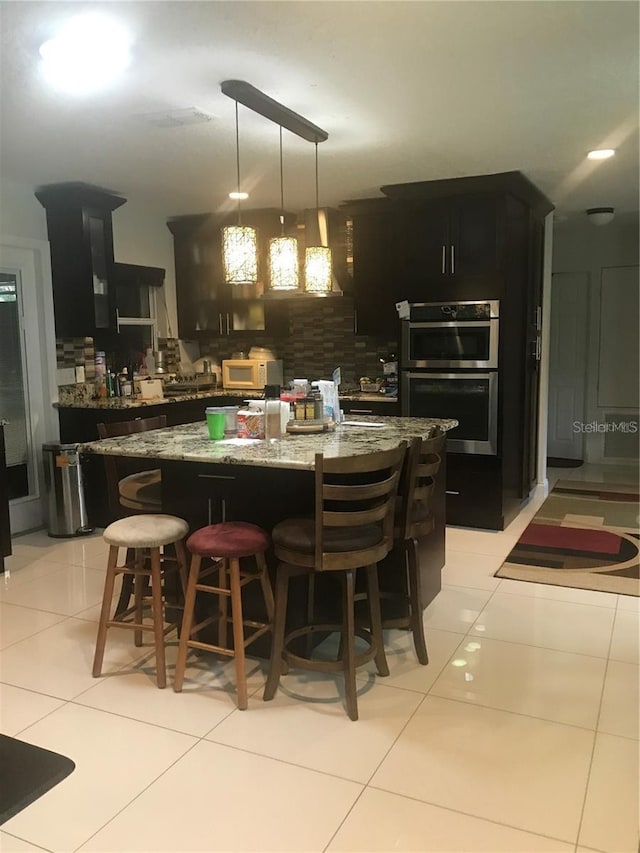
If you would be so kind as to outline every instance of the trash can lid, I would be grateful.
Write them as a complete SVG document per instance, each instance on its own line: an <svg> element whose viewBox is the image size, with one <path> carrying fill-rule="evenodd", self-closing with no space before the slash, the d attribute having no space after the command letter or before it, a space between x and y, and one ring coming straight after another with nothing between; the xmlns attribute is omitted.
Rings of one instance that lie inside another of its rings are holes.
<svg viewBox="0 0 640 853"><path fill-rule="evenodd" d="M78 452L79 443L62 443L50 442L43 444L42 448L44 452L44 450L57 452Z"/></svg>

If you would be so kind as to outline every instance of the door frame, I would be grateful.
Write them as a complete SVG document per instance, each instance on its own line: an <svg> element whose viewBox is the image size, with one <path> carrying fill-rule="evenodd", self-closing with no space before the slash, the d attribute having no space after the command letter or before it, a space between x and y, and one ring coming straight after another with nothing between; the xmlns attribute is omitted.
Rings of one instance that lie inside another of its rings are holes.
<svg viewBox="0 0 640 853"><path fill-rule="evenodd" d="M45 241L1 234L0 239L0 265L9 272L15 274L19 282L22 331L27 364L23 365L27 379L29 411L27 418L27 440L35 476L28 496L10 501L11 535L43 526L45 520L44 491L44 476L41 449L43 442L59 440L58 418L52 404L57 398L56 351L51 269L49 243Z"/></svg>

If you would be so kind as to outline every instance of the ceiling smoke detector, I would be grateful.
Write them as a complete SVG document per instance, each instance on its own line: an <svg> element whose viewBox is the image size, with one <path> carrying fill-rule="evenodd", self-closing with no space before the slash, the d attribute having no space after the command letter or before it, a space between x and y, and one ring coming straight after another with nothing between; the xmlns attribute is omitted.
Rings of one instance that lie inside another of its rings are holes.
<svg viewBox="0 0 640 853"><path fill-rule="evenodd" d="M614 207L598 207L586 210L587 217L592 224L599 226L609 224L614 218Z"/></svg>
<svg viewBox="0 0 640 853"><path fill-rule="evenodd" d="M194 107L189 107L181 109L171 110L142 114L137 117L143 121L155 127L165 128L207 123L211 121L214 117Z"/></svg>

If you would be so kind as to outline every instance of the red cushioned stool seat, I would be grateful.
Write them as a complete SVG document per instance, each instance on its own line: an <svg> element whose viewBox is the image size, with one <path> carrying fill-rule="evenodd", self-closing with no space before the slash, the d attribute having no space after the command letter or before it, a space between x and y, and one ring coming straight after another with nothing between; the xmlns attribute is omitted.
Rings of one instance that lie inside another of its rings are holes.
<svg viewBox="0 0 640 853"><path fill-rule="evenodd" d="M274 601L264 553L271 544L270 535L258 526L245 522L222 522L203 527L193 533L187 540L187 547L192 555L185 599L185 605L174 682L174 691L181 692L184 681L188 649L207 650L234 658L235 662L238 707L242 710L246 709L248 700L245 663L245 648L265 633L272 630ZM257 621L244 618L242 608L242 587L254 581L260 582L267 621ZM196 606L196 595L204 593L217 596L217 612L195 624ZM214 623L217 627L217 644L203 641L201 631ZM229 624L232 628L233 642L230 647ZM217 582L207 580L211 575L217 576ZM230 602L231 616L227 616Z"/></svg>
<svg viewBox="0 0 640 853"><path fill-rule="evenodd" d="M191 553L203 556L214 556L222 558L241 557L249 556L264 551L269 547L270 541L269 535L257 525L244 522L222 522L201 528L192 534L187 541L187 547Z"/></svg>

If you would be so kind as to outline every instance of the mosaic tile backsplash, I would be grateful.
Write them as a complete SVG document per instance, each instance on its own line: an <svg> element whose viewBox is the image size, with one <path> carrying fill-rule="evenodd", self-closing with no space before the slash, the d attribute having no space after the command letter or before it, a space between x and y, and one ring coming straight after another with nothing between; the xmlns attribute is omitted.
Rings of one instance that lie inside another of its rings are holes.
<svg viewBox="0 0 640 853"><path fill-rule="evenodd" d="M201 354L219 362L223 359L231 357L232 351L242 350L248 352L252 346L270 347L283 362L285 382L295 378L330 379L333 370L340 366L343 386L355 386L361 376L377 377L382 374L381 358L387 360L393 355L397 355L398 343L361 335L354 335L354 311L352 301L337 299L315 299L311 310L309 304L291 306L289 334L288 338L276 338L265 334L253 333L245 338L239 333L229 337L200 342Z"/></svg>
<svg viewBox="0 0 640 853"><path fill-rule="evenodd" d="M254 332L244 337L240 332L232 336L200 341L200 352L203 357L208 357L217 362L230 357L234 351L249 351L252 346L270 347L283 362L285 382L294 378L329 379L336 366L341 368L343 387L356 386L361 376L377 377L382 374L380 359L388 359L397 353L397 342L354 334L354 315L351 300L314 300L312 311L309 304L290 306L289 337L275 337ZM84 366L86 382L95 380L95 354L93 338L56 339L57 368ZM166 372L177 371L180 358L178 340L174 338L160 338L157 345L166 352Z"/></svg>

